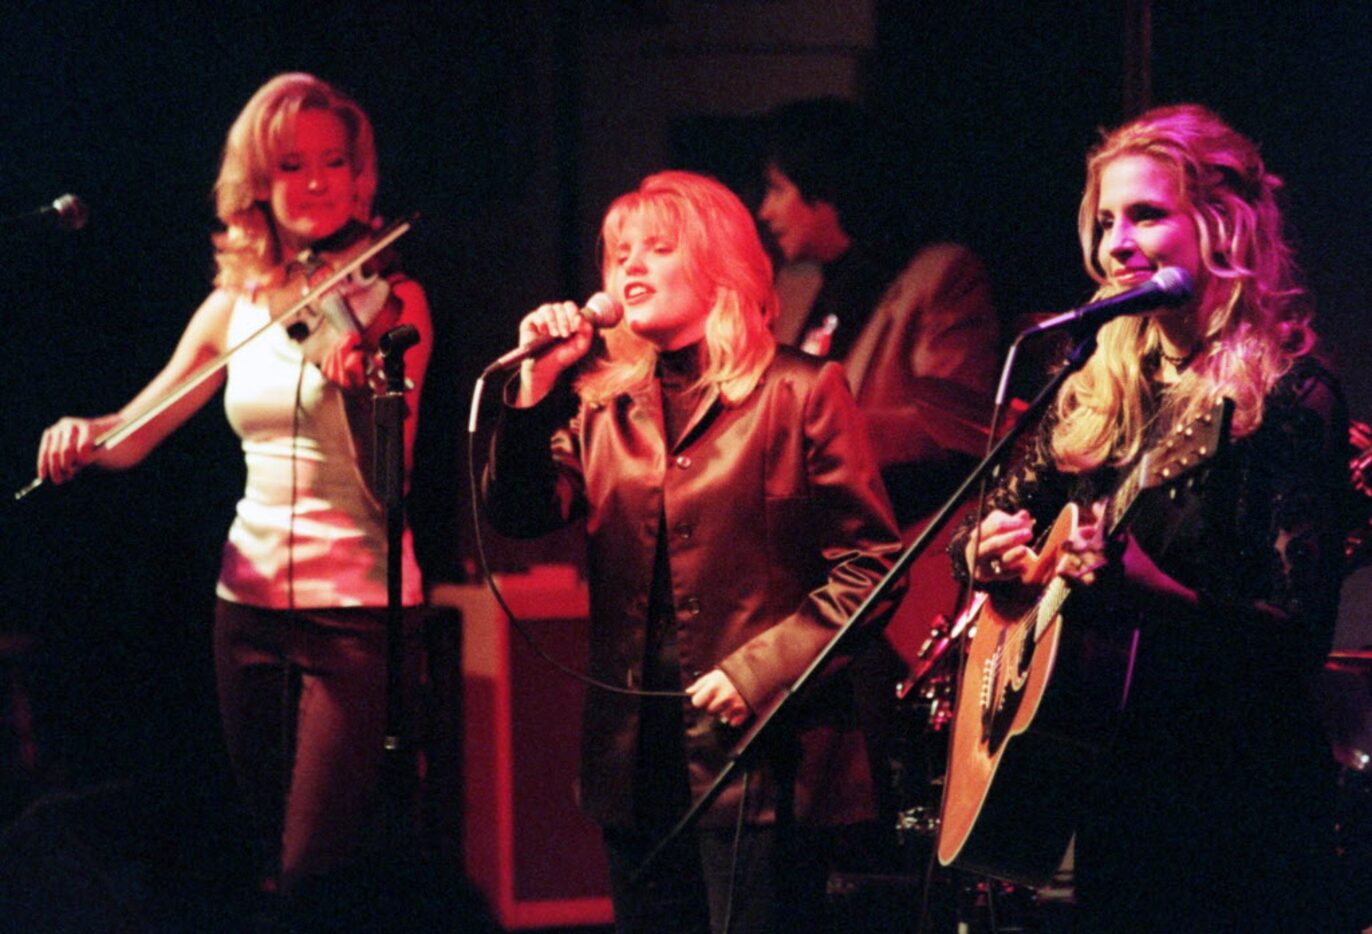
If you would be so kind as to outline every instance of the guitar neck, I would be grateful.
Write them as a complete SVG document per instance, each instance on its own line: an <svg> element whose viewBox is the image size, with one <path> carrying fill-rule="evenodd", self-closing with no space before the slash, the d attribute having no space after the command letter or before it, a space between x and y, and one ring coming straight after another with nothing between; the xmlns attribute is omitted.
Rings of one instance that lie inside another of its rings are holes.
<svg viewBox="0 0 1372 934"><path fill-rule="evenodd" d="M1148 474L1152 451L1144 453L1107 501L1104 522L1110 538L1121 531L1131 517L1132 508L1145 486L1144 481Z"/></svg>
<svg viewBox="0 0 1372 934"><path fill-rule="evenodd" d="M1104 524L1113 538L1129 520L1138 497L1145 489L1169 485L1191 477L1195 470L1210 463L1228 442L1234 407L1232 399L1222 398L1204 414L1166 434L1160 443L1146 450L1108 499Z"/></svg>

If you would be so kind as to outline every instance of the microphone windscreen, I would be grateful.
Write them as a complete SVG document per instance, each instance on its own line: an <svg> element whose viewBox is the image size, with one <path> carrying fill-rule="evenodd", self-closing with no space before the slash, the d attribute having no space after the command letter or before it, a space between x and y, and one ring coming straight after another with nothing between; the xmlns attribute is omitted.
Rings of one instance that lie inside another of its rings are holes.
<svg viewBox="0 0 1372 934"><path fill-rule="evenodd" d="M581 314L597 328L613 327L622 319L623 309L619 302L606 292L601 291L593 294L587 301Z"/></svg>
<svg viewBox="0 0 1372 934"><path fill-rule="evenodd" d="M1184 302L1192 297L1194 289L1194 284L1191 276L1183 269L1176 267L1163 267L1154 274L1151 280L1161 293L1177 303Z"/></svg>
<svg viewBox="0 0 1372 934"><path fill-rule="evenodd" d="M64 229L75 231L85 226L89 217L88 209L78 196L69 193L59 197L52 202L51 208L56 213L58 222Z"/></svg>
<svg viewBox="0 0 1372 934"><path fill-rule="evenodd" d="M406 323L394 327L385 332L378 341L378 348L383 356L389 356L398 351L402 353L409 348L416 345L420 342L420 335L415 325Z"/></svg>

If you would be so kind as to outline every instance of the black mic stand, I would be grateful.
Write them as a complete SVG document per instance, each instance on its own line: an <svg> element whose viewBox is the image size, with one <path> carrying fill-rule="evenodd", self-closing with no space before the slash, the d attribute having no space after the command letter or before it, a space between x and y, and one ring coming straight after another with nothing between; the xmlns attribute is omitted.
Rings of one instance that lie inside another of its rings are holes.
<svg viewBox="0 0 1372 934"><path fill-rule="evenodd" d="M413 777L409 749L405 747L403 679L404 667L404 609L402 605L402 561L405 520L405 462L404 423L407 416L404 353L421 339L413 325L401 325L386 332L379 341L386 390L373 397L375 491L386 514L387 545L386 682L382 802L388 843L397 846L406 840L405 819Z"/></svg>
<svg viewBox="0 0 1372 934"><path fill-rule="evenodd" d="M947 523L970 490L997 465L1029 426L1033 424L1055 396L1064 381L1084 364L1096 348L1096 332L1102 321L1075 322L1068 328L1074 340L1062 367L1046 384L1019 417L993 445L983 459L962 482L868 595L799 677L775 696L768 706L758 713L748 729L729 753L728 758L711 785L641 863L632 877L634 884L641 880L659 856L675 839L695 825L701 816L733 779L737 769L750 767L763 738L770 738L774 725L783 722L791 710L791 705L852 639L852 634L882 600L893 585L904 576L911 563L925 552L933 539ZM1022 334L1015 340L1015 348L1026 334Z"/></svg>

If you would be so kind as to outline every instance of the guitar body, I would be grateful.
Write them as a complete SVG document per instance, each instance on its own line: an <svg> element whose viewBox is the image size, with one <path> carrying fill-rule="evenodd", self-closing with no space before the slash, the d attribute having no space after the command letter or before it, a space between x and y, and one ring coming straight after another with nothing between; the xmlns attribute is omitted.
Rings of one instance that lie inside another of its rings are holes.
<svg viewBox="0 0 1372 934"><path fill-rule="evenodd" d="M1098 754L1110 738L1129 691L1138 633L1114 620L1063 619L1071 584L1055 574L1065 543L1077 527L1081 513L1070 504L1058 516L1021 583L978 594L966 613L974 622L955 709L937 850L941 863L984 875L1035 886L1047 884L1060 866L1076 826ZM1139 491L1191 481L1197 468L1209 462L1226 439L1232 404L1222 400L1208 415L1182 428L1146 456L1118 490L1106 513L1127 516Z"/></svg>
<svg viewBox="0 0 1372 934"><path fill-rule="evenodd" d="M940 862L985 875L1031 885L1046 885L1060 865L1074 829L1095 756L1111 730L1127 694L1136 631L1063 624L1060 602L1051 591L1066 585L1052 576L1065 541L1078 519L1077 508L1069 505L1060 515L1028 576L1030 585L1002 595L980 597L954 720L938 847Z"/></svg>

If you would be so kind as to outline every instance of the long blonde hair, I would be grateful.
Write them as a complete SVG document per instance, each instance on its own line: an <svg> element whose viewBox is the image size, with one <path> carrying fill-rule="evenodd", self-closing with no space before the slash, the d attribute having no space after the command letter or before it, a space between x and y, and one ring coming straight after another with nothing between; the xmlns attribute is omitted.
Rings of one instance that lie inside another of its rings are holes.
<svg viewBox="0 0 1372 934"><path fill-rule="evenodd" d="M703 337L706 351L700 382L716 386L725 404L736 405L748 396L775 355L775 340L769 327L780 307L772 282L772 267L747 208L730 190L712 178L684 171L666 171L646 177L637 189L616 199L608 209L601 230L601 259L603 276L607 284L625 225L632 219L673 238L682 253L689 282L702 295L713 297ZM607 352L578 379L576 389L585 401L602 403L644 385L652 377L656 361L656 349L622 322L603 332Z"/></svg>
<svg viewBox="0 0 1372 934"><path fill-rule="evenodd" d="M290 145L297 113L308 108L332 112L340 118L347 132L350 163L356 183L354 220L369 223L377 179L374 133L370 119L355 102L319 78L303 73L285 73L272 78L252 96L229 130L214 191L217 216L226 229L213 236L218 270L214 284L223 287L241 287L252 281L266 278L282 264L281 248L268 200L272 170L283 147Z"/></svg>
<svg viewBox="0 0 1372 934"><path fill-rule="evenodd" d="M1199 316L1200 338L1198 356L1155 401L1145 358L1162 350L1157 325L1149 318L1125 317L1106 324L1098 334L1099 349L1079 372L1069 378L1057 400L1051 454L1062 470L1079 471L1133 461L1144 443L1151 411L1166 421L1193 419L1224 395L1235 400L1234 435L1241 438L1261 425L1264 397L1297 358L1315 343L1292 252L1285 239L1276 195L1282 180L1267 171L1256 145L1203 106L1184 104L1154 109L1108 134L1087 159L1087 179L1078 217L1080 242L1087 271L1100 286L1097 298L1111 293L1098 253L1103 234L1097 216L1102 171L1113 160L1126 155L1146 155L1171 174L1196 229L1202 264L1195 313Z"/></svg>

